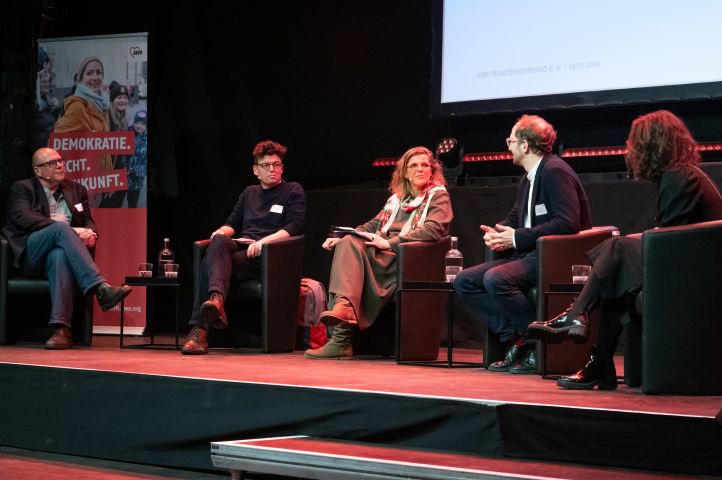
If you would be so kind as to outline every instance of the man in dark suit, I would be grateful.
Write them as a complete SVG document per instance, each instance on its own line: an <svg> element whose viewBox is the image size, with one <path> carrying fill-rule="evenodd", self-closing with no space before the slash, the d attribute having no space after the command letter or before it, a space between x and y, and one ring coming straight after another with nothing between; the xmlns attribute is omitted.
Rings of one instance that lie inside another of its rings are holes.
<svg viewBox="0 0 722 480"><path fill-rule="evenodd" d="M89 250L94 248L97 238L96 228L89 208L87 190L80 184L65 178L66 173L64 161L58 152L49 148L41 148L33 154L32 163L35 176L29 179L17 181L11 187L8 200L7 223L1 231L8 241L12 257L12 266L26 277L44 277L49 280L52 309L49 323L56 330L45 345L47 349L66 349L72 346L70 327L74 292L77 286L85 293L94 292L103 311L109 310L131 292L130 286L117 287L107 284L94 262Z"/></svg>
<svg viewBox="0 0 722 480"><path fill-rule="evenodd" d="M455 291L477 317L508 346L504 360L490 364L489 370L524 374L536 372L536 359L533 339L528 335L527 327L535 318L536 308L526 297L523 292L537 284L537 268L536 241L540 236L555 234L573 234L592 225L588 201L580 180L568 164L551 152L556 136L554 128L541 117L525 115L518 120L506 141L515 165L523 167L526 173L522 178L517 192L516 203L505 219L492 227L481 225L486 245L493 250L505 253L503 258L462 270L454 282Z"/></svg>

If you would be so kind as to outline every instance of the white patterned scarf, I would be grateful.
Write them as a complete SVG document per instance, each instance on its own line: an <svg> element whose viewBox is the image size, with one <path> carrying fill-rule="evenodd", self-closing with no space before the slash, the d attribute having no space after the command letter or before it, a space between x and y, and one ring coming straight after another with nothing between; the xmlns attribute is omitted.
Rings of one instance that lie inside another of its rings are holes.
<svg viewBox="0 0 722 480"><path fill-rule="evenodd" d="M396 194L391 195L388 199L382 211L381 224L379 232L386 235L395 218L400 208L409 213L415 211L415 214L411 215L403 227L399 234L402 235L415 228L424 222L427 214L431 199L436 191L446 191L445 186L433 186L423 192L414 198L406 197L402 199Z"/></svg>

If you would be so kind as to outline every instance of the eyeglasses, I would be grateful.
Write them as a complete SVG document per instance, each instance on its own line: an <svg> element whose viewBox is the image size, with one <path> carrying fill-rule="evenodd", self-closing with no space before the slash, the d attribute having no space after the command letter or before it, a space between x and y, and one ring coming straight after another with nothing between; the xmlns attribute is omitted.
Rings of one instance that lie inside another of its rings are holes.
<svg viewBox="0 0 722 480"><path fill-rule="evenodd" d="M411 164L406 167L410 170L415 171L419 169L426 169L431 168L431 164L429 163L421 163L417 164Z"/></svg>
<svg viewBox="0 0 722 480"><path fill-rule="evenodd" d="M513 143L519 142L521 140L512 140L511 138L507 138L506 141L507 147L508 147Z"/></svg>
<svg viewBox="0 0 722 480"><path fill-rule="evenodd" d="M260 167L266 171L270 171L272 167L275 170L283 168L283 164L280 162L274 162L272 163L256 163L257 166Z"/></svg>
<svg viewBox="0 0 722 480"><path fill-rule="evenodd" d="M54 168L60 164L64 164L65 159L58 159L50 161L41 164L37 164L35 167L41 168L39 167L50 166L48 167Z"/></svg>

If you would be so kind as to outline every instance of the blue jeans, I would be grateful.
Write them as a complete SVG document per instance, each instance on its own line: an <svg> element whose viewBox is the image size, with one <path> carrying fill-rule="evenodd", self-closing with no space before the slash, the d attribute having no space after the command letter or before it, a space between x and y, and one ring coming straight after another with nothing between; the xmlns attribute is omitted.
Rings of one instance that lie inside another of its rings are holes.
<svg viewBox="0 0 722 480"><path fill-rule="evenodd" d="M21 259L20 271L23 276L48 278L51 300L51 315L49 323L70 326L73 307L73 298L79 287L84 294L105 280L101 275L89 252L71 226L60 221L30 234L27 239L26 249Z"/></svg>
<svg viewBox="0 0 722 480"><path fill-rule="evenodd" d="M533 343L527 332L528 325L535 319L536 309L523 292L537 284L537 259L536 252L532 252L525 256L515 255L508 258L491 261L463 270L458 274L454 282L454 288L457 294L467 306L474 316L484 323L490 331L498 335L501 341L506 342L521 338L527 343Z"/></svg>
<svg viewBox="0 0 722 480"><path fill-rule="evenodd" d="M226 299L228 290L231 284L236 284L246 280L261 278L261 264L260 257L248 258L246 254L247 246L239 244L227 236L218 234L213 237L202 260L196 287L193 310L189 324L206 327L201 318L200 311L203 302L207 300L211 291L220 292Z"/></svg>

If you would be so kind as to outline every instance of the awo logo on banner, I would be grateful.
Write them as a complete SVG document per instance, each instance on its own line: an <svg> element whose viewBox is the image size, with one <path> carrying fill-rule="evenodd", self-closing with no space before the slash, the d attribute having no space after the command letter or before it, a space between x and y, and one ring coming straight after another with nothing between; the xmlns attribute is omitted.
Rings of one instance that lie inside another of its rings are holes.
<svg viewBox="0 0 722 480"><path fill-rule="evenodd" d="M59 152L64 159L68 178L78 181L87 189L89 194L111 192L128 189L127 172L124 168L111 170L101 168L103 156L112 155L130 155L134 153L135 141L133 132L125 132L83 133L64 133L60 134L52 133L49 138L49 146Z"/></svg>
<svg viewBox="0 0 722 480"><path fill-rule="evenodd" d="M130 46L129 49L129 53L130 57L135 59L135 58L143 55L143 49L139 46Z"/></svg>

